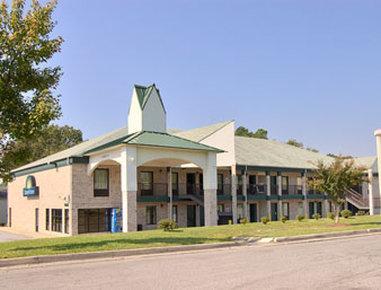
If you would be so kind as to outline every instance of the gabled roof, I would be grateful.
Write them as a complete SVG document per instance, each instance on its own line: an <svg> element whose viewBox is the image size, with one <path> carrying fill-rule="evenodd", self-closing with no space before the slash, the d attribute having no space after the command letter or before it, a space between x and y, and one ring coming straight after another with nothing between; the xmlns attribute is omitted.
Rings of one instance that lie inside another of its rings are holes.
<svg viewBox="0 0 381 290"><path fill-rule="evenodd" d="M159 90L159 89L156 88L155 84L150 85L146 87L146 86L139 85L135 84L134 87L136 91L138 100L139 102L140 108L143 110L148 101L149 98L153 90L157 90L156 91L159 97L161 104L163 108L164 112L166 112Z"/></svg>
<svg viewBox="0 0 381 290"><path fill-rule="evenodd" d="M223 152L222 150L206 145L202 144L176 136L167 133L151 132L144 131L131 134L128 134L128 129L125 127L81 143L75 146L38 160L16 169L12 171L14 173L23 170L42 165L52 163L59 160L63 160L72 157L81 157L86 156L91 153L122 144L127 144L145 146L150 146L181 149L219 152Z"/></svg>
<svg viewBox="0 0 381 290"><path fill-rule="evenodd" d="M200 142L216 132L229 124L234 121L224 121L226 122L222 122L211 125L193 129L187 131L183 131L174 133L174 135L198 142Z"/></svg>
<svg viewBox="0 0 381 290"><path fill-rule="evenodd" d="M120 144L127 144L145 146L151 146L165 148L171 148L193 150L197 150L219 152L223 152L222 150L203 144L199 143L166 133L159 132L141 131L116 140L111 141L107 144L104 144L98 147L93 148L85 152L84 154L87 154Z"/></svg>

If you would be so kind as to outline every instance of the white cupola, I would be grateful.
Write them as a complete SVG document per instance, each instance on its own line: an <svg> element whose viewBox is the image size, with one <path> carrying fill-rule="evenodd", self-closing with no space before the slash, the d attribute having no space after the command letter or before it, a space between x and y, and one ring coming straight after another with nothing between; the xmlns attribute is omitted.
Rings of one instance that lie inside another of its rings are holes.
<svg viewBox="0 0 381 290"><path fill-rule="evenodd" d="M166 113L165 108L158 89L156 88L155 83L147 87L138 85L134 85L134 88L128 115L128 132L129 134L141 131L166 132Z"/></svg>

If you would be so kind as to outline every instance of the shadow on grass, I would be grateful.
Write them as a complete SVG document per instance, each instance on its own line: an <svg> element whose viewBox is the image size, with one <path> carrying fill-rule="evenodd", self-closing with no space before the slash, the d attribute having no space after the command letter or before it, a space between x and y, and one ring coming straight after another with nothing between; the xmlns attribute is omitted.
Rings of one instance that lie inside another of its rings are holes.
<svg viewBox="0 0 381 290"><path fill-rule="evenodd" d="M136 245L140 247L164 244L168 246L177 245L187 245L209 243L225 241L223 239L209 238L176 237L152 237L154 238L140 239L129 239L127 238L111 240L105 240L89 242L72 242L60 244L52 245L47 245L24 247L17 247L10 249L10 251L25 252L32 251L45 250L48 252L63 252L70 251L77 252L81 250L87 250L105 249L109 250L125 248L139 248L137 247L128 247L132 245Z"/></svg>

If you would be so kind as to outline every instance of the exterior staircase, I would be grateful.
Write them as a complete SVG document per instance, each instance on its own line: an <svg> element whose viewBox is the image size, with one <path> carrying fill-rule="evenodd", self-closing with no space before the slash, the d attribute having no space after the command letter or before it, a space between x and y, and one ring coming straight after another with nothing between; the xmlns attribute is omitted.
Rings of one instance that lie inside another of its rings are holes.
<svg viewBox="0 0 381 290"><path fill-rule="evenodd" d="M369 210L369 202L368 198L366 198L360 193L352 189L349 189L345 192L347 193L346 200L350 203L356 207L360 210Z"/></svg>

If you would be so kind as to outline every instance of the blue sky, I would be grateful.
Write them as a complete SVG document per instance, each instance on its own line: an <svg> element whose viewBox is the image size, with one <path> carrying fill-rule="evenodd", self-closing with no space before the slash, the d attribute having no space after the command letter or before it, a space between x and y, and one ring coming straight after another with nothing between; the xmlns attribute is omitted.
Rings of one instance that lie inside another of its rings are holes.
<svg viewBox="0 0 381 290"><path fill-rule="evenodd" d="M381 125L381 1L359 0L345 0L307 1L303 0L213 1L96 1L60 0L54 16L58 23L55 32L65 39L62 52L53 59L63 67L64 73L59 89L63 111L59 124L69 124L83 130L85 138L90 138L125 125L133 84L156 84L160 89L168 114L168 127L186 129L231 119L251 129L268 128L270 138L282 141L294 138L325 153L331 152L358 155L376 154L373 130Z"/></svg>

